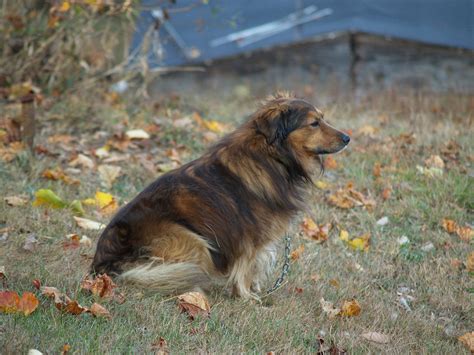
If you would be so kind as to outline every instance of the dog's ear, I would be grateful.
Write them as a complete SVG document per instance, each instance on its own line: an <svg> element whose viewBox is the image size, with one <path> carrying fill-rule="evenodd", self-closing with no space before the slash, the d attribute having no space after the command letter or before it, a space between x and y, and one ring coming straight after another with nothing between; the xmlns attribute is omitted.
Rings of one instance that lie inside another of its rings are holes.
<svg viewBox="0 0 474 355"><path fill-rule="evenodd" d="M289 133L288 130L288 117L290 114L289 106L285 104L280 104L269 107L264 107L258 112L254 122L257 132L265 136L267 143L270 145L276 142L280 142L286 138Z"/></svg>

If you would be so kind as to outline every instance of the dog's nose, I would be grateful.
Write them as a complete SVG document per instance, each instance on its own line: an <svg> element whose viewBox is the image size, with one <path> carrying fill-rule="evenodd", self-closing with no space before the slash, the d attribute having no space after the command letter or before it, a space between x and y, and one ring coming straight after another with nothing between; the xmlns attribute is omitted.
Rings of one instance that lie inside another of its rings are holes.
<svg viewBox="0 0 474 355"><path fill-rule="evenodd" d="M342 140L346 146L350 141L350 137L348 135L344 134L342 136Z"/></svg>

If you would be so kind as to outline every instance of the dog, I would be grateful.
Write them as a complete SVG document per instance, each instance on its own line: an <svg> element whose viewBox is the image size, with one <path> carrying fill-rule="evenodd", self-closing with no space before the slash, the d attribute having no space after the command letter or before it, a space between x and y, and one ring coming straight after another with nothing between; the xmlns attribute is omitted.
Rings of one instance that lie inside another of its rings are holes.
<svg viewBox="0 0 474 355"><path fill-rule="evenodd" d="M121 279L164 294L208 289L212 284L224 281L231 287L233 295L245 298L256 298L265 274L264 266L272 247L284 234L292 217L303 208L305 199L312 186L311 176L318 168L323 169L322 156L340 151L347 146L350 140L349 136L329 125L324 119L321 111L306 101L288 95L278 94L267 100L247 121L208 150L203 156L159 177L116 214L100 236L91 268L92 273L107 273L116 275Z"/></svg>

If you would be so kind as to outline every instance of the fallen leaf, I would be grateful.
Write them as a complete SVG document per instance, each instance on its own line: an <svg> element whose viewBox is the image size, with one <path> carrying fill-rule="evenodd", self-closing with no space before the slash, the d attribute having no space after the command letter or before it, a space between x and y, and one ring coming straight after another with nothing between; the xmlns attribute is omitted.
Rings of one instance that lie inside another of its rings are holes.
<svg viewBox="0 0 474 355"><path fill-rule="evenodd" d="M38 241L35 234L29 234L25 239L25 241L23 245L23 249L31 252L35 249L38 243Z"/></svg>
<svg viewBox="0 0 474 355"><path fill-rule="evenodd" d="M466 268L468 272L474 272L474 252L472 252L468 255L466 263Z"/></svg>
<svg viewBox="0 0 474 355"><path fill-rule="evenodd" d="M339 237L341 240L346 242L349 241L349 233L345 230L341 230L340 233Z"/></svg>
<svg viewBox="0 0 474 355"><path fill-rule="evenodd" d="M357 134L372 137L376 136L374 135L380 130L370 125L366 125L361 127L357 130Z"/></svg>
<svg viewBox="0 0 474 355"><path fill-rule="evenodd" d="M315 186L320 189L322 190L326 190L329 189L329 184L326 182L321 180L317 180L315 183Z"/></svg>
<svg viewBox="0 0 474 355"><path fill-rule="evenodd" d="M195 319L197 315L202 315L206 317L210 315L210 307L208 302L206 298L202 293L198 292L188 292L178 296L178 305L182 312L186 312L191 320Z"/></svg>
<svg viewBox="0 0 474 355"><path fill-rule="evenodd" d="M389 218L386 216L385 216L381 218L376 222L376 225L380 226L384 226L389 223Z"/></svg>
<svg viewBox="0 0 474 355"><path fill-rule="evenodd" d="M315 223L313 219L308 217L304 217L301 225L303 236L311 240L316 242L321 243L325 242L328 238L329 232L331 228L331 224L328 223L319 225Z"/></svg>
<svg viewBox="0 0 474 355"><path fill-rule="evenodd" d="M37 308L39 304L38 300L34 294L30 292L24 292L21 298L19 296L17 292L11 291L0 291L0 312L7 313L22 313L26 316L30 315Z"/></svg>
<svg viewBox="0 0 474 355"><path fill-rule="evenodd" d="M474 331L465 334L459 337L458 338L459 341L466 346L471 353L474 353Z"/></svg>
<svg viewBox="0 0 474 355"><path fill-rule="evenodd" d="M79 247L80 245L79 240L80 242L80 238L79 235L75 234L70 234L66 236L67 240L62 244L64 249L74 249Z"/></svg>
<svg viewBox="0 0 474 355"><path fill-rule="evenodd" d="M0 312L5 313L15 313L17 310L20 302L20 298L17 292L11 291L0 291Z"/></svg>
<svg viewBox="0 0 474 355"><path fill-rule="evenodd" d="M463 242L470 242L474 234L474 232L469 226L463 227L459 226L454 220L448 219L443 219L441 224L444 229L449 233L458 235Z"/></svg>
<svg viewBox="0 0 474 355"><path fill-rule="evenodd" d="M8 196L4 198L4 201L10 206L18 207L26 205L28 203L28 199L22 196Z"/></svg>
<svg viewBox="0 0 474 355"><path fill-rule="evenodd" d="M35 288L35 289L39 290L41 288L41 284L40 280L36 279L35 278L32 282L32 283Z"/></svg>
<svg viewBox="0 0 474 355"><path fill-rule="evenodd" d="M90 306L90 311L94 316L99 317L103 317L109 319L113 318L112 317L110 313L106 308L101 305L97 303L93 303L91 307Z"/></svg>
<svg viewBox="0 0 474 355"><path fill-rule="evenodd" d="M153 353L156 355L165 355L169 354L169 352L166 340L162 337L161 337L151 345L151 350L155 352Z"/></svg>
<svg viewBox="0 0 474 355"><path fill-rule="evenodd" d="M51 190L49 189L41 189L35 192L35 199L32 204L32 205L36 207L39 206L43 206L55 208L58 209L67 207L67 203L64 201Z"/></svg>
<svg viewBox="0 0 474 355"><path fill-rule="evenodd" d="M392 192L392 188L390 187L385 187L382 191L382 199L385 201L389 199L390 199Z"/></svg>
<svg viewBox="0 0 474 355"><path fill-rule="evenodd" d="M81 283L81 289L89 291L95 296L102 298L110 298L114 297L116 285L110 277L106 274L101 274L96 277L91 279L87 275Z"/></svg>
<svg viewBox="0 0 474 355"><path fill-rule="evenodd" d="M134 130L130 130L125 133L126 137L127 137L130 139L138 139L136 140L149 139L150 137L150 136L147 132L142 129L136 129Z"/></svg>
<svg viewBox="0 0 474 355"><path fill-rule="evenodd" d="M121 167L112 165L99 165L98 170L101 181L104 185L106 187L110 189L117 178L120 176L121 172Z"/></svg>
<svg viewBox="0 0 474 355"><path fill-rule="evenodd" d="M447 232L451 234L455 232L457 228L457 224L454 220L448 219L443 219L442 222L442 226Z"/></svg>
<svg viewBox="0 0 474 355"><path fill-rule="evenodd" d="M78 154L78 156L76 158L69 162L69 166L76 167L76 166L80 166L84 168L93 169L95 165L92 159L83 154Z"/></svg>
<svg viewBox="0 0 474 355"><path fill-rule="evenodd" d="M469 227L461 227L459 226L456 231L456 233L460 238L462 240L466 242L470 242L474 234L474 231Z"/></svg>
<svg viewBox="0 0 474 355"><path fill-rule="evenodd" d="M225 125L220 122L213 120L203 120L204 126L209 130L216 133L222 133L226 131L227 129Z"/></svg>
<svg viewBox="0 0 474 355"><path fill-rule="evenodd" d="M44 178L51 180L56 181L60 180L67 184L72 185L79 185L80 181L76 179L70 177L59 167L55 168L57 169L47 169L43 171L42 176Z"/></svg>
<svg viewBox="0 0 474 355"><path fill-rule="evenodd" d="M299 259L305 248L304 245L300 245L298 248L291 252L290 256L291 260L293 260L294 261Z"/></svg>
<svg viewBox="0 0 474 355"><path fill-rule="evenodd" d="M101 223L89 219L73 216L74 219L79 227L86 230L100 230L106 227L105 226L105 225Z"/></svg>
<svg viewBox="0 0 474 355"><path fill-rule="evenodd" d="M344 302L341 308L341 312L340 315L348 317L357 316L361 313L361 308L359 304L356 300L352 300L350 301L344 301Z"/></svg>
<svg viewBox="0 0 474 355"><path fill-rule="evenodd" d="M380 162L376 162L373 167L373 173L374 177L381 177L381 166Z"/></svg>
<svg viewBox="0 0 474 355"><path fill-rule="evenodd" d="M336 288L339 288L340 286L340 282L336 279L330 279L329 282L330 285Z"/></svg>
<svg viewBox="0 0 474 355"><path fill-rule="evenodd" d="M445 166L445 164L441 157L438 155L432 155L427 159L425 160L425 164L427 167L434 168L443 169Z"/></svg>
<svg viewBox="0 0 474 355"><path fill-rule="evenodd" d="M86 307L82 307L76 300L72 300L66 295L60 292L57 288L53 287L43 286L41 289L42 294L49 298L53 298L55 306L58 310L75 315L78 315L90 311Z"/></svg>
<svg viewBox="0 0 474 355"><path fill-rule="evenodd" d="M61 350L61 355L65 355L70 351L71 347L69 344L64 344Z"/></svg>
<svg viewBox="0 0 474 355"><path fill-rule="evenodd" d="M324 168L328 170L334 170L338 168L339 166L335 159L332 155L328 155L330 156L325 157L324 162Z"/></svg>
<svg viewBox="0 0 474 355"><path fill-rule="evenodd" d="M26 316L30 315L31 313L35 311L39 304L38 300L34 294L30 292L24 292L19 302L18 309L19 312L21 312Z"/></svg>
<svg viewBox="0 0 474 355"><path fill-rule="evenodd" d="M335 318L336 316L340 314L341 310L341 309L335 307L333 303L325 300L326 299L322 298L320 300L320 305L324 313L331 319Z"/></svg>
<svg viewBox="0 0 474 355"><path fill-rule="evenodd" d="M328 202L333 205L340 208L345 209L349 209L358 206L362 206L370 211L374 208L376 204L375 200L365 196L361 193L357 191L353 188L353 186L350 182L345 188L339 189L333 193L328 196Z"/></svg>
<svg viewBox="0 0 474 355"><path fill-rule="evenodd" d="M369 248L369 241L371 236L370 233L366 233L361 236L348 241L347 243L349 246L355 250L367 251Z"/></svg>
<svg viewBox="0 0 474 355"><path fill-rule="evenodd" d="M423 167L419 165L417 165L416 168L418 172L430 178L441 177L443 174L443 170L439 168L435 167Z"/></svg>
<svg viewBox="0 0 474 355"><path fill-rule="evenodd" d="M375 332L368 332L361 334L361 337L369 341L374 342L380 344L386 344L390 342L390 337L387 335L381 333Z"/></svg>

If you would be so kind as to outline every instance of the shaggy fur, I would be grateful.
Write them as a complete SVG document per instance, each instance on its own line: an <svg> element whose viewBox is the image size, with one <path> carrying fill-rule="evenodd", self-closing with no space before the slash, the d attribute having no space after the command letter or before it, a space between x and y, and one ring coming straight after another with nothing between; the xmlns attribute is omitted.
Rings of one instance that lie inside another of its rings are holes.
<svg viewBox="0 0 474 355"><path fill-rule="evenodd" d="M264 261L271 258L272 245L284 235L292 216L302 208L306 193L311 185L311 173L321 167L321 155L333 153L343 149L349 142L348 136L330 126L324 121L322 112L303 100L283 95L271 98L240 127L220 141L201 157L158 178L116 214L99 239L92 267L94 273L105 272L119 274L121 278L163 293L181 292L194 289L207 288L212 282L226 280L232 287L234 294L245 298L254 297L264 272Z"/></svg>

